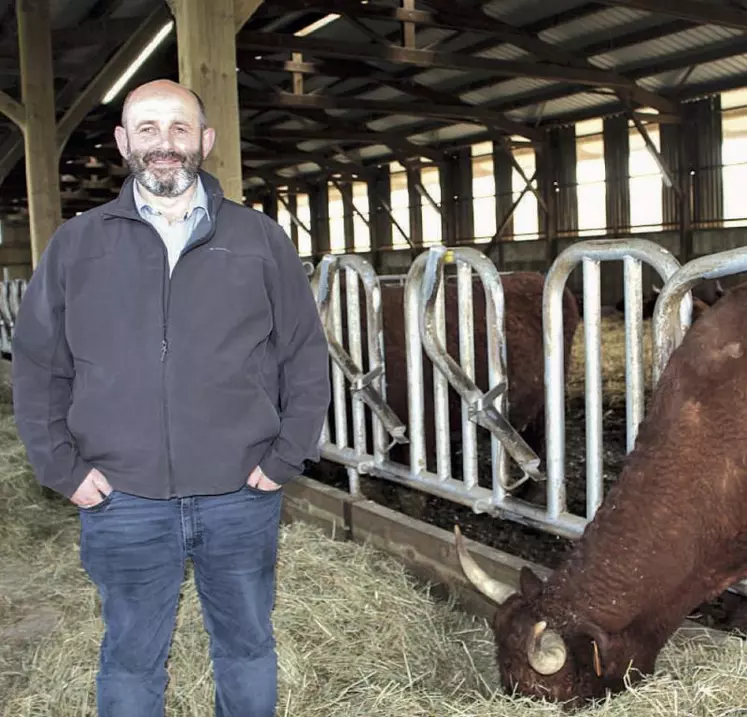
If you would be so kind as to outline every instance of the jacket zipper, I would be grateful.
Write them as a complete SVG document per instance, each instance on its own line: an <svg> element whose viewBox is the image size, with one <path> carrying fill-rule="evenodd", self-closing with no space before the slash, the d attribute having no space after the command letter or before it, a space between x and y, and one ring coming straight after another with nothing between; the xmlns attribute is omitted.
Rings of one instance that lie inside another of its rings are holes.
<svg viewBox="0 0 747 717"><path fill-rule="evenodd" d="M161 347L160 353L163 414L163 424L166 449L169 496L176 496L176 488L174 479L169 426L168 409L167 374L167 359L169 350L168 331L168 320L170 303L171 283L168 255L166 248L157 230L150 223L138 216L134 221L146 225L154 233L163 252L163 285L162 294L163 328ZM209 232L197 241L189 245L181 256L194 248L208 241L215 231L214 223Z"/></svg>
<svg viewBox="0 0 747 717"><path fill-rule="evenodd" d="M163 331L160 357L162 369L161 374L163 398L163 418L166 449L169 497L176 495L176 488L174 478L171 450L169 416L169 408L167 382L168 333L168 324L171 287L171 279L169 275L169 263L167 253L164 246L163 272L164 284L162 293L163 313Z"/></svg>

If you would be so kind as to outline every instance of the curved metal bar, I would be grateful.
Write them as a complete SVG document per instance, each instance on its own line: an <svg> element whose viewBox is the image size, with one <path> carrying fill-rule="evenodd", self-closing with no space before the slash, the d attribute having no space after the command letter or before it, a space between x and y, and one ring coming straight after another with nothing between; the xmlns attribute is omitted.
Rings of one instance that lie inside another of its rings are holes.
<svg viewBox="0 0 747 717"><path fill-rule="evenodd" d="M652 241L643 239L584 240L567 248L555 259L547 275L543 292L543 337L545 361L545 381L547 464L548 489L547 506L549 517L554 520L566 510L564 470L565 466L565 383L563 320L563 294L568 277L580 262L585 262L593 276L592 264L599 261L634 260L649 263L665 281L679 269L680 264L670 252ZM598 487L601 481L601 461L595 460L587 465L587 485L592 484L592 499L587 507L587 518L590 519L600 497ZM626 304L626 334L629 339L640 331L641 321L640 306L633 307L630 299ZM692 306L691 296L682 297L679 331L685 331L689 323ZM636 429L642 413L643 392L629 407L629 427L635 422ZM601 413L596 406L587 418L596 422L591 431L598 439L601 434ZM586 385L587 407L600 395L597 387ZM592 302L599 301L599 292L585 287L585 296ZM640 284L640 273L628 272L627 276ZM598 343L598 332L591 332L590 336ZM599 371L592 371L592 377L599 381ZM586 352L597 350L598 346L593 348L585 347ZM639 296L639 286L631 294Z"/></svg>
<svg viewBox="0 0 747 717"><path fill-rule="evenodd" d="M506 418L508 380L506 373L506 354L503 322L504 316L504 301L501 280L495 265L480 251L466 247L451 248L433 247L428 251L421 290L420 317L421 338L426 352L434 364L467 404L469 419L485 428L498 438L507 451L521 467L525 474L522 480L509 487L504 476L503 487L506 491L514 488L529 477L537 481L545 479L539 470L539 459ZM463 263L475 270L482 282L485 291L488 352L493 368L491 379L492 389L485 395L458 363L448 353L436 331L436 298L443 281L443 266L447 263ZM494 401L500 397L503 405L496 408Z"/></svg>
<svg viewBox="0 0 747 717"><path fill-rule="evenodd" d="M317 266L312 285L329 346L330 356L350 383L352 393L367 404L396 443L407 443L406 426L386 403L384 396L383 375L384 365L383 330L381 318L381 296L377 277L372 267L360 257L326 255ZM336 338L331 321L330 305L335 277L340 267L354 270L364 284L367 307L369 362L371 370L365 374ZM377 452L383 455L387 450L380 432L377 443Z"/></svg>
<svg viewBox="0 0 747 717"><path fill-rule="evenodd" d="M662 289L656 304L653 317L654 339L653 354L654 362L653 381L656 386L672 353L682 341L683 335L673 335L665 329L671 325L676 308L682 298L686 294L701 280L716 279L732 274L747 271L747 247L741 247L695 259L678 269L668 280Z"/></svg>

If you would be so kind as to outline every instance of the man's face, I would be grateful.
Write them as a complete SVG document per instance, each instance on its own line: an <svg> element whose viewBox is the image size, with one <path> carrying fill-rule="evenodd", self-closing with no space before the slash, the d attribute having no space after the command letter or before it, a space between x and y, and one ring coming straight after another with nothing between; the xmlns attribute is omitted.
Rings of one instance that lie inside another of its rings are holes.
<svg viewBox="0 0 747 717"><path fill-rule="evenodd" d="M146 91L132 96L123 127L117 127L115 135L119 149L139 183L154 195L161 197L177 197L184 193L194 182L198 172L213 143L212 131L201 127L198 104L188 92L178 90Z"/></svg>

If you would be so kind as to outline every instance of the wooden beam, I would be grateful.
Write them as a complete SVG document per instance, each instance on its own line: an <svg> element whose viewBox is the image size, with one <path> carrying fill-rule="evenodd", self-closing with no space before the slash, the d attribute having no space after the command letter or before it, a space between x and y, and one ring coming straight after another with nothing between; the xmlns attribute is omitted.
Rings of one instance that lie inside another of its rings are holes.
<svg viewBox="0 0 747 717"><path fill-rule="evenodd" d="M235 28L237 34L246 23L256 12L265 0L234 0L234 10Z"/></svg>
<svg viewBox="0 0 747 717"><path fill-rule="evenodd" d="M288 93L264 94L247 94L242 97L242 106L263 109L304 108L330 110L357 110L388 115L395 114L417 117L429 117L447 120L459 120L495 126L510 134L517 134L533 140L541 140L543 132L503 117L498 113L477 106L459 105L442 105L430 103L417 103L383 100L369 100L336 96L310 95L299 96Z"/></svg>
<svg viewBox="0 0 747 717"><path fill-rule="evenodd" d="M251 66L270 71L288 71L294 74L321 74L349 78L363 78L375 81L409 95L414 95L434 102L438 104L457 106L472 109L474 106L481 115L481 120L493 127L514 134L526 136L526 132L532 132L531 128L522 125L497 112L493 112L483 107L471 105L460 100L458 96L436 90L409 80L400 80L375 67L351 60L344 63L319 62L257 60L242 51L238 60L241 67ZM541 138L538 132L534 139Z"/></svg>
<svg viewBox="0 0 747 717"><path fill-rule="evenodd" d="M62 152L71 134L90 111L98 105L104 93L134 60L151 40L154 34L171 18L165 5L159 5L144 22L141 27L114 55L74 101L60 120L57 129L59 151ZM17 162L23 157L24 147L23 137L18 136L3 144L3 151L0 157L0 184L2 184ZM64 106L64 97L70 94L68 86L58 96L56 104Z"/></svg>
<svg viewBox="0 0 747 717"><path fill-rule="evenodd" d="M498 60L470 55L409 49L395 46L362 45L358 43L316 39L312 37L299 37L276 33L242 33L238 48L289 51L289 50L353 60L360 59L378 60L430 69L435 67L456 70L479 70L493 73L498 76L522 76L573 82L588 86L629 87L633 84L631 80L604 70L569 67L528 61Z"/></svg>
<svg viewBox="0 0 747 717"><path fill-rule="evenodd" d="M236 72L236 25L234 0L213 0L209 3L199 0L174 0L179 58L179 78L181 83L197 92L203 100L207 109L208 124L216 130L216 142L204 165L206 170L219 179L226 197L242 204L243 197L238 95Z"/></svg>
<svg viewBox="0 0 747 717"><path fill-rule="evenodd" d="M51 23L50 0L17 0L17 14L22 94L22 98L26 111L26 125L24 131L27 191L30 220L32 267L36 266L51 237L62 221L57 152L51 36Z"/></svg>
<svg viewBox="0 0 747 717"><path fill-rule="evenodd" d="M287 129L275 130L260 126L251 125L245 126L242 130L242 138L249 143L255 140L275 140L293 142L298 142L310 140L323 140L345 142L358 142L373 145L381 145L399 149L410 156L426 157L436 163L443 159L442 153L427 146L422 146L408 140L404 134L399 138L388 133L379 133L372 131L349 129L340 129L330 123L329 128L319 128ZM289 111L304 116L305 112L303 108L295 108ZM294 154L300 150L294 147L291 151ZM310 111L307 115L317 121ZM324 123L324 119L319 119L319 123Z"/></svg>
<svg viewBox="0 0 747 717"><path fill-rule="evenodd" d="M24 105L19 102L5 92L0 90L0 111L15 123L22 132L24 130L26 121L26 113Z"/></svg>
<svg viewBox="0 0 747 717"><path fill-rule="evenodd" d="M57 132L58 153L61 154L71 135L83 120L100 102L105 93L114 82L122 75L170 18L166 5L158 6L145 20L137 31L122 45L104 67L91 81L66 111L58 123Z"/></svg>

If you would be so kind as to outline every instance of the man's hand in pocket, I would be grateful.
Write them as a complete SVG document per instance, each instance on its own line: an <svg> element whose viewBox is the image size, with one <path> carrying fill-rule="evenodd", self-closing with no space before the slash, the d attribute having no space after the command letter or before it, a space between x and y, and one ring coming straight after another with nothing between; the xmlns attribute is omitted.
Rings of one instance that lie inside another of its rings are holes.
<svg viewBox="0 0 747 717"><path fill-rule="evenodd" d="M89 473L71 497L71 501L76 505L82 508L92 508L102 502L107 495L112 491L112 487L102 473L94 468Z"/></svg>

